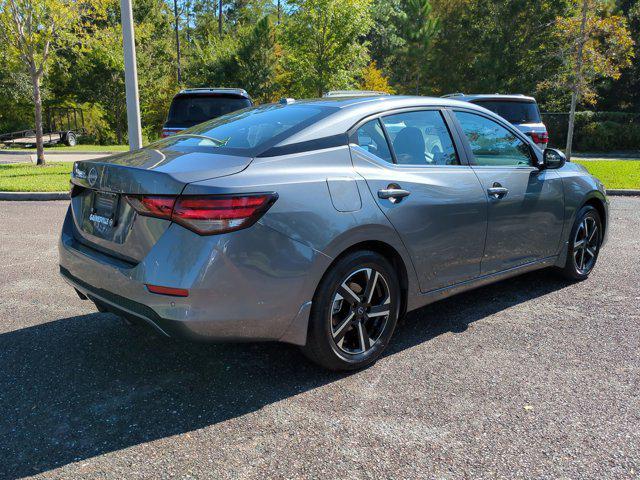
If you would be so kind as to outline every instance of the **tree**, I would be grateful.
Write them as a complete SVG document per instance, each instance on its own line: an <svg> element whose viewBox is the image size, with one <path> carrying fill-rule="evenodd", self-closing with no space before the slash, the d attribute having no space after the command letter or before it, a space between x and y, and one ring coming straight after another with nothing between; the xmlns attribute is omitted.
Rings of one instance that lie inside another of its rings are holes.
<svg viewBox="0 0 640 480"><path fill-rule="evenodd" d="M43 142L42 103L41 84L50 60L58 48L68 45L75 39L87 32L87 21L96 19L104 13L104 6L101 0L0 0L0 40L10 54L19 60L27 72L31 82L33 96L37 154L37 165L45 164Z"/></svg>
<svg viewBox="0 0 640 480"><path fill-rule="evenodd" d="M362 75L362 79L360 83L360 88L364 90L370 90L392 94L396 91L390 86L387 78L383 75L382 71L378 69L375 61L371 61L368 66L363 69Z"/></svg>
<svg viewBox="0 0 640 480"><path fill-rule="evenodd" d="M275 30L269 16L264 16L247 35L240 39L240 44L236 56L238 72L238 85L247 90L256 101L261 102L274 101L278 89L277 72L279 57L275 35Z"/></svg>
<svg viewBox="0 0 640 480"><path fill-rule="evenodd" d="M571 102L566 149L567 159L571 158L576 106L580 101L593 104L596 97L595 84L597 80L604 78L618 79L623 68L630 66L633 55L633 43L625 17L609 14L608 3L600 0L580 0L574 4L574 15L558 18L556 22L556 56L561 59L562 65L557 74L547 81L541 82L542 88L556 88L562 91L568 91L571 95Z"/></svg>
<svg viewBox="0 0 640 480"><path fill-rule="evenodd" d="M291 2L292 14L285 22L284 37L287 50L286 65L291 83L289 89L292 94L304 96L322 96L327 90L335 88L347 88L354 85L356 76L369 59L366 45L362 40L371 27L370 0L296 0Z"/></svg>
<svg viewBox="0 0 640 480"><path fill-rule="evenodd" d="M400 77L404 87L417 95L424 90L424 74L428 65L432 41L439 31L439 21L432 13L432 8L430 0L404 0L403 14L400 18L400 30L404 39L404 43L397 56L397 68L401 68L402 73Z"/></svg>

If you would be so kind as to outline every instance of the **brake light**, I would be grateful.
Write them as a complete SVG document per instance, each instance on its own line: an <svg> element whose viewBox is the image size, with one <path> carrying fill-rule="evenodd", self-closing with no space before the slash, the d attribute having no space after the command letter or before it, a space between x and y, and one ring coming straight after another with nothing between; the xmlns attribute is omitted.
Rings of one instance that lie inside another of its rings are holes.
<svg viewBox="0 0 640 480"><path fill-rule="evenodd" d="M547 132L532 132L531 135L534 142L534 143L539 144L547 144L549 139L549 136Z"/></svg>
<svg viewBox="0 0 640 480"><path fill-rule="evenodd" d="M159 218L170 219L172 214L176 198L171 196L126 196L127 200L132 207L141 215Z"/></svg>
<svg viewBox="0 0 640 480"><path fill-rule="evenodd" d="M177 134L180 131L176 129L163 129L161 133L161 138L166 138L173 135Z"/></svg>
<svg viewBox="0 0 640 480"><path fill-rule="evenodd" d="M126 198L130 205L141 215L169 219L201 235L210 235L235 231L251 226L267 211L277 198L277 193L262 193L258 194L195 196L127 196Z"/></svg>

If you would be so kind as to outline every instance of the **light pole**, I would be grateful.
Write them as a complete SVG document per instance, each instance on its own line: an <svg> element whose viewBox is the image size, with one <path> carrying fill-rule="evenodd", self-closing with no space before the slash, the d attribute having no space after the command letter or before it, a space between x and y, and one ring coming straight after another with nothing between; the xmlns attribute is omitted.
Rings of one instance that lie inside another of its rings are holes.
<svg viewBox="0 0 640 480"><path fill-rule="evenodd" d="M124 57L126 98L127 112L128 134L130 150L136 150L142 147L141 127L139 101L136 59L132 7L131 0L121 0L121 19L123 35L123 47Z"/></svg>

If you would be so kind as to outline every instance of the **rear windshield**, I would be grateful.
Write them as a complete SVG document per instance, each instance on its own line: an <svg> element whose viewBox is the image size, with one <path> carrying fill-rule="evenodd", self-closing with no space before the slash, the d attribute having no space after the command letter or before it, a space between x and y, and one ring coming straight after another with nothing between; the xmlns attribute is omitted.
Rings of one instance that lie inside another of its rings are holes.
<svg viewBox="0 0 640 480"><path fill-rule="evenodd" d="M511 123L517 124L528 123L540 123L541 121L537 105L535 102L514 101L486 100L479 100L473 102L499 115Z"/></svg>
<svg viewBox="0 0 640 480"><path fill-rule="evenodd" d="M178 126L192 126L213 119L231 112L246 108L251 106L250 100L245 98L218 96L188 95L181 95L175 97L171 105L167 121L167 124L174 124Z"/></svg>
<svg viewBox="0 0 640 480"><path fill-rule="evenodd" d="M202 150L209 150L213 148L223 153L254 156L333 112L336 108L305 105L286 105L274 104L244 110L226 115L186 130L175 136L169 137L165 140L173 149L187 150L191 149Z"/></svg>

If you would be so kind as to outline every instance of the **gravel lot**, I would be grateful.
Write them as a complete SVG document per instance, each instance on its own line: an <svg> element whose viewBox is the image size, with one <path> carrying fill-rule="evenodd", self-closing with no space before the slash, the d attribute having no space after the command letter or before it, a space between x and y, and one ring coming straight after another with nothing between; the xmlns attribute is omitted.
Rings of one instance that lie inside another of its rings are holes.
<svg viewBox="0 0 640 480"><path fill-rule="evenodd" d="M443 478L640 478L640 198L613 198L610 239L590 280L580 284L567 284L548 272L538 272L449 299L414 312L399 326L388 354L372 368L348 376L326 373L307 363L294 347L274 344L193 345L148 336L145 331L132 329L110 314L98 314L89 302L82 302L58 276L56 240L67 203L0 202L0 479L33 475L43 478Z"/></svg>

